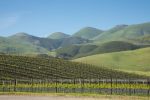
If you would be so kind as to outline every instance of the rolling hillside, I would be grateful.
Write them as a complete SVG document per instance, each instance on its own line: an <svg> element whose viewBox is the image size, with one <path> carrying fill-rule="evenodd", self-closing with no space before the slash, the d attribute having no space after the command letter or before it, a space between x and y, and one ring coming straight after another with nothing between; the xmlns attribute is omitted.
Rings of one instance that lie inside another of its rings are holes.
<svg viewBox="0 0 150 100"><path fill-rule="evenodd" d="M59 32L54 33L47 38L45 38L34 36L28 34L23 32L17 33L11 36L7 37L0 37L0 52L4 53L15 54L51 54L50 52L58 53L57 54L57 56L68 58L70 59L75 58L101 53L105 53L121 51L128 50L133 50L142 47L150 45L150 23L141 23L143 24L127 25L118 25L111 29L106 31L104 31L94 28L90 27L86 27L80 30L71 36L67 35L63 33ZM119 42L114 42L117 41Z"/></svg>
<svg viewBox="0 0 150 100"><path fill-rule="evenodd" d="M116 78L141 78L145 76L140 76L135 74L131 74L119 71L112 70L94 66L85 64L68 61L60 59L52 58L48 58L30 57L18 56L4 55L0 55L0 79L40 79L48 79L46 78L53 79L53 78L56 79L56 78L61 79L59 78L65 79L84 78L111 78L109 77Z"/></svg>
<svg viewBox="0 0 150 100"><path fill-rule="evenodd" d="M98 66L102 65L101 66L109 68L117 69L121 70L138 71L150 72L150 62L149 64L150 58L150 47L146 47L148 48L144 48L131 51L126 51L111 53L100 54L84 57L77 59L73 60L76 62L80 62L94 65Z"/></svg>
<svg viewBox="0 0 150 100"><path fill-rule="evenodd" d="M60 39L61 42L59 47L63 47L77 44L82 44L91 43L93 41L90 41L90 40L79 37L67 37L69 38Z"/></svg>
<svg viewBox="0 0 150 100"><path fill-rule="evenodd" d="M16 33L16 34L9 37L7 38L11 40L11 41L15 41L19 43L22 42L20 43L24 42L22 43L27 43L32 45L39 46L48 50L50 50L58 48L61 42L60 40L49 39L47 38L42 38L30 35L26 33Z"/></svg>
<svg viewBox="0 0 150 100"><path fill-rule="evenodd" d="M127 27L129 26L127 25L123 25L125 24L121 25L117 25L114 27L106 31L105 31L100 35L94 38L93 39L93 40L102 41L101 38L102 40L101 35L103 38L103 35L105 35L107 39L107 35L109 38L109 35L113 34L118 31L122 30Z"/></svg>
<svg viewBox="0 0 150 100"><path fill-rule="evenodd" d="M56 50L56 53L58 57L69 58L75 58L87 56L95 54L99 54L113 52L124 51L128 50L132 50L137 49L143 47L139 45L135 45L127 42L117 41L110 41L112 42L108 42L98 45L91 44L83 45L73 45L61 48Z"/></svg>
<svg viewBox="0 0 150 100"><path fill-rule="evenodd" d="M87 39L91 39L101 34L103 31L95 28L90 27L86 27L79 30L79 31L73 34L73 36L79 37Z"/></svg>
<svg viewBox="0 0 150 100"><path fill-rule="evenodd" d="M0 37L0 52L4 53L15 54L22 54L20 55L25 54L47 54L52 50L65 46L67 46L75 44L81 44L90 42L89 40L78 37L71 37L59 39L40 38L40 37L33 36L26 33L20 32L22 33L17 33L14 35L7 37Z"/></svg>
<svg viewBox="0 0 150 100"><path fill-rule="evenodd" d="M15 40L12 41L12 40L2 37L0 39L0 51L1 53L12 54L44 54L42 53L48 54L49 51L46 49L39 46L34 45L29 43L23 42L19 41L21 42L19 42Z"/></svg>
<svg viewBox="0 0 150 100"><path fill-rule="evenodd" d="M62 58L69 59L73 58L78 55L82 55L80 56L85 55L86 55L94 49L98 47L95 45L70 45L72 46L67 46L56 50L55 53L56 51L56 56Z"/></svg>
<svg viewBox="0 0 150 100"><path fill-rule="evenodd" d="M129 41L133 43L148 44L150 44L150 41L144 40L143 37L147 37L148 36L149 38L150 34L150 22L148 23L146 23L131 25L119 28L117 28L115 27L109 30L104 32L100 35L95 38L95 41L103 42L110 41L118 40L122 41L126 41L130 42Z"/></svg>
<svg viewBox="0 0 150 100"><path fill-rule="evenodd" d="M49 50L56 49L60 47L71 45L76 44L80 44L89 42L89 40L78 37L71 37L59 39L54 39L42 38L30 35L26 33L18 33L14 35L9 37L10 40L14 41L14 40L16 41L25 42L35 45L40 46Z"/></svg>

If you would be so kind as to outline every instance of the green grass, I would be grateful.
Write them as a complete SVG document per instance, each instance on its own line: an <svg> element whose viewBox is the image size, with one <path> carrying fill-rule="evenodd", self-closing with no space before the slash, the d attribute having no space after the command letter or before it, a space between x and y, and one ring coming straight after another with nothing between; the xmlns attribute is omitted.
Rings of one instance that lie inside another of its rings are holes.
<svg viewBox="0 0 150 100"><path fill-rule="evenodd" d="M112 83L86 83L82 84L78 83L75 84L71 83L56 83L58 84L54 83L40 83L42 84L38 83L34 84L30 83L31 84L27 83L29 84L17 84L15 87L16 88L56 88L54 87L61 88L93 88L91 89L98 88L105 88L109 89L113 88L124 89L149 89L150 87L150 86L149 86L146 84L132 84L124 83L120 84L122 83L116 83L118 84L114 83L110 84ZM8 88L12 88L13 90L14 86L14 84L7 84L3 85L0 85L0 89L4 88L2 87Z"/></svg>
<svg viewBox="0 0 150 100"><path fill-rule="evenodd" d="M101 66L109 68L117 69L121 70L138 71L143 71L147 72L150 71L150 47L147 48L139 49L131 51L126 51L111 53L100 54L84 57L77 59L76 59L72 61L79 62L95 65L98 66Z"/></svg>
<svg viewBox="0 0 150 100"><path fill-rule="evenodd" d="M139 75L150 76L150 71L136 71L124 70L119 70L122 71L130 73L138 74Z"/></svg>

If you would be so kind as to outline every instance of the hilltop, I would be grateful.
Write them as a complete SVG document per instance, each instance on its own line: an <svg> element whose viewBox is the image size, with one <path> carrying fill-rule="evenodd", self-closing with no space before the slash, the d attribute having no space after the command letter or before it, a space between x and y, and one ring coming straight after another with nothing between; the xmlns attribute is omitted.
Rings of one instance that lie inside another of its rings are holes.
<svg viewBox="0 0 150 100"><path fill-rule="evenodd" d="M72 58L70 59L74 58L87 56L95 54L115 52L128 50L132 50L140 48L147 47L150 45L150 23L149 22L145 23L132 25L128 25L122 24L123 25L118 25L108 30L104 31L96 28L90 27L86 27L81 29L75 33L71 35L68 35L64 33L60 32L56 32L47 37L40 37L34 36L24 32L20 32L8 37L0 37L0 52L2 53L15 54L19 54L23 55L28 54L46 54L51 55L51 52L55 53L59 57Z"/></svg>
<svg viewBox="0 0 150 100"><path fill-rule="evenodd" d="M70 37L71 36L61 32L54 32L56 33L52 33L52 34L48 36L48 38L53 39L61 39Z"/></svg>
<svg viewBox="0 0 150 100"><path fill-rule="evenodd" d="M101 34L103 31L99 29L91 27L86 27L79 30L79 31L73 34L73 36L79 37L87 39L91 39Z"/></svg>
<svg viewBox="0 0 150 100"><path fill-rule="evenodd" d="M147 23L144 23L140 24L130 25L123 27L119 28L121 27L117 28L119 27L115 27L109 30L104 32L100 35L95 38L94 40L97 41L102 42L118 40L121 41L126 41L130 42L129 41L133 43L144 44L150 44L150 40L148 38L148 40L142 37L149 37L150 35L150 22Z"/></svg>

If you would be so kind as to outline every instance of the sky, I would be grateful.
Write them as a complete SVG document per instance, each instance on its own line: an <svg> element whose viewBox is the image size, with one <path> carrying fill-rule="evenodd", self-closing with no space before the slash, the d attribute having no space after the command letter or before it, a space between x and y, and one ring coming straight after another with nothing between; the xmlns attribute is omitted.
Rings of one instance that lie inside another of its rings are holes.
<svg viewBox="0 0 150 100"><path fill-rule="evenodd" d="M124 24L128 24L128 25L141 23L150 22L150 0L0 0L0 36L9 36L19 32L25 32L29 34L41 37L45 37L49 35L54 32L63 32L68 34L72 34L76 32L80 29L84 27L93 27L98 28L103 30L107 30L115 26L115 25Z"/></svg>

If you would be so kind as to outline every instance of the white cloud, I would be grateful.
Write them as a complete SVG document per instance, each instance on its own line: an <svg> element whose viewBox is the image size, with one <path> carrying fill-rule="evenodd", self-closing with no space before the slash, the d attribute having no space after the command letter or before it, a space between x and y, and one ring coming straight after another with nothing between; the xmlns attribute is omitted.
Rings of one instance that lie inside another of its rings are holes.
<svg viewBox="0 0 150 100"><path fill-rule="evenodd" d="M0 30L9 28L10 27L15 25L19 19L19 16L15 15L16 16L12 16L0 18Z"/></svg>
<svg viewBox="0 0 150 100"><path fill-rule="evenodd" d="M32 12L30 11L24 11L20 12L16 12L14 13L15 12L10 13L6 13L2 15L4 16L0 16L0 30L3 30L11 27L17 24L22 17L28 15L32 14Z"/></svg>

